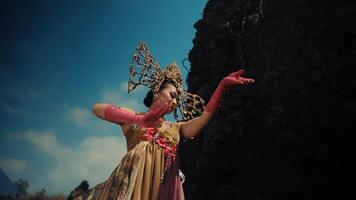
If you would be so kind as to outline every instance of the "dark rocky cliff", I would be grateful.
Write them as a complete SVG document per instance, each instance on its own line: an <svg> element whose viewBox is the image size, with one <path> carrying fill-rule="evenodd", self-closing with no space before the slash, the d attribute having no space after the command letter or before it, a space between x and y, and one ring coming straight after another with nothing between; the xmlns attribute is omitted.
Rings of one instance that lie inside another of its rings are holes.
<svg viewBox="0 0 356 200"><path fill-rule="evenodd" d="M188 76L189 90L208 100L220 80L231 72L244 68L246 77L255 78L256 84L232 88L225 94L219 110L212 121L195 139L181 143L180 154L182 162L182 169L187 178L184 186L187 200L204 199L334 199L348 191L345 182L348 176L347 163L353 157L351 149L354 143L349 136L355 132L353 128L355 107L355 80L356 10L355 1L307 0L209 0L204 10L203 18L194 24L197 30L193 48L188 55L192 70Z"/></svg>

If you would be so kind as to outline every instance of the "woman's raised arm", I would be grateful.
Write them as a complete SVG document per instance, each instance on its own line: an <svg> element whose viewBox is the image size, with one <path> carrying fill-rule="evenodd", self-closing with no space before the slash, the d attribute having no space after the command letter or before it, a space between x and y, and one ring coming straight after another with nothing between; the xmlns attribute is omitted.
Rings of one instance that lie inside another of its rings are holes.
<svg viewBox="0 0 356 200"><path fill-rule="evenodd" d="M254 83L254 79L246 78L240 76L244 73L243 69L239 70L239 71L232 73L223 79L219 84L217 88L207 104L204 108L204 112L200 116L186 122L182 122L178 124L180 124L180 130L183 137L188 139L189 138L195 137L205 125L207 125L210 120L215 112L219 104L222 95L226 90L228 88L234 85L239 85L251 83Z"/></svg>
<svg viewBox="0 0 356 200"><path fill-rule="evenodd" d="M128 119L133 119L135 116L135 111L131 109L122 107L107 103L97 103L93 106L92 111L97 117L98 117L104 120L112 122L117 124L122 125L129 122L130 120ZM118 116L119 114L123 115L121 114L125 115L123 119L119 119Z"/></svg>
<svg viewBox="0 0 356 200"><path fill-rule="evenodd" d="M112 104L104 103L98 103L94 104L94 105L92 109L92 112L98 117L105 120L105 111L107 107L111 105Z"/></svg>
<svg viewBox="0 0 356 200"><path fill-rule="evenodd" d="M207 125L211 118L212 118L213 114L206 111L204 111L201 115L193 119L186 122L181 122L179 123L182 136L187 139L191 138L196 136L205 125Z"/></svg>
<svg viewBox="0 0 356 200"><path fill-rule="evenodd" d="M98 103L93 106L93 113L100 118L108 121L122 125L128 123L134 123L138 124L142 126L153 126L162 115L166 113L170 108L168 104L163 103L156 101L150 109L150 110L143 115L137 115L135 111L131 110L132 109L125 108L111 104L103 103Z"/></svg>

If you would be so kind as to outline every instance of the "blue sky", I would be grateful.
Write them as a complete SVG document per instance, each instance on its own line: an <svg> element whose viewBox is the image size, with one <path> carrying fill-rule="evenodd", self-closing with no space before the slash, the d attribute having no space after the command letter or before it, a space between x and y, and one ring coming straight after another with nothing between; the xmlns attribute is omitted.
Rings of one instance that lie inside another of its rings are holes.
<svg viewBox="0 0 356 200"><path fill-rule="evenodd" d="M2 2L0 8L0 83L0 149L0 168L13 180L24 178L30 181L30 192L45 188L49 194L60 193L67 194L84 179L88 180L91 186L106 180L126 151L126 145L119 126L98 119L90 111L95 102L109 102L142 111L146 109L141 103L146 92L146 88L139 88L131 94L127 95L128 65L139 41L145 41L162 67L174 61L180 65L184 78L188 72L181 66L181 61L187 57L196 31L193 26L196 21L201 19L206 0L184 0L176 1L158 0L146 1L142 0L82 1L16 1Z"/></svg>

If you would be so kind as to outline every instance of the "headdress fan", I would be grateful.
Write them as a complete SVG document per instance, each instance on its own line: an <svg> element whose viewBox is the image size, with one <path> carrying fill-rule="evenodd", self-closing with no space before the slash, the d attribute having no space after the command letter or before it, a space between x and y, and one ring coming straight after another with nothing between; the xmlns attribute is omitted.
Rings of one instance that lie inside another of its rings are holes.
<svg viewBox="0 0 356 200"><path fill-rule="evenodd" d="M157 61L151 54L149 50L144 42L140 42L136 49L136 53L134 54L129 66L130 68L128 86L128 94L132 91L139 85L147 86L151 89L155 98L156 98L159 92L160 87L164 80L169 79L174 83L172 84L176 87L178 94L178 104L174 111L174 116L177 121L186 121L198 116L203 112L204 100L199 96L188 92L183 89L182 84L182 76L176 63L167 65L165 69L162 69ZM182 118L183 119L179 119L178 112Z"/></svg>

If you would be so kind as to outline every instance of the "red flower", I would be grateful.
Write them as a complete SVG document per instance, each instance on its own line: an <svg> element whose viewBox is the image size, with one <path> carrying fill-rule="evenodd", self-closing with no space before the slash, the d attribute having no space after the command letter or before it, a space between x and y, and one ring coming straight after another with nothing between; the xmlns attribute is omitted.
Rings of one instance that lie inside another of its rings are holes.
<svg viewBox="0 0 356 200"><path fill-rule="evenodd" d="M155 135L156 130L155 128L149 127L148 129L147 127L145 134L144 133L143 137L145 140L152 141L154 137L154 133Z"/></svg>
<svg viewBox="0 0 356 200"><path fill-rule="evenodd" d="M143 136L144 139L152 142L152 141L154 142L164 149L164 153L166 154L171 153L175 154L176 152L176 145L173 145L169 143L168 142L166 139L157 133L157 129L152 127L148 127L145 132Z"/></svg>

